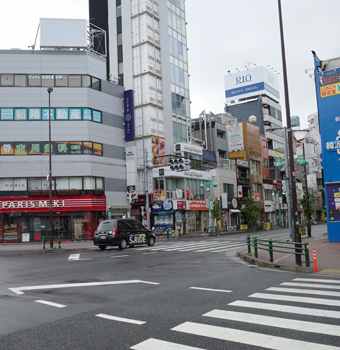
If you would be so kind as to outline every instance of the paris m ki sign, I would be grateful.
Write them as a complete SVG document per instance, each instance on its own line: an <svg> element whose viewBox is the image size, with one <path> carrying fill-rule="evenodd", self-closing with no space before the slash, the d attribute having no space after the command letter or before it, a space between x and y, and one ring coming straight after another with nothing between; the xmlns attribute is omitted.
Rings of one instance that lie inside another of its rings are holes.
<svg viewBox="0 0 340 350"><path fill-rule="evenodd" d="M324 181L326 201L328 236L330 242L340 242L340 107L340 58L337 58L325 61L321 61L313 51L315 68L315 79L318 110L322 150L321 156L324 175Z"/></svg>

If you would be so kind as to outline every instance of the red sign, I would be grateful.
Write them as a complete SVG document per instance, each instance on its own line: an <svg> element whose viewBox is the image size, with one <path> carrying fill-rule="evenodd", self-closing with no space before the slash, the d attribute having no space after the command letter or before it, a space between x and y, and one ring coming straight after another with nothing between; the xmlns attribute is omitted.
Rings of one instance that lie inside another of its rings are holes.
<svg viewBox="0 0 340 350"><path fill-rule="evenodd" d="M181 210L186 210L186 201L177 201L177 208L178 210L183 209Z"/></svg>
<svg viewBox="0 0 340 350"><path fill-rule="evenodd" d="M81 211L106 210L106 196L85 195L81 196L52 196L52 208L54 212ZM50 207L49 197L44 196L40 197L4 197L0 198L0 213L37 212L48 212Z"/></svg>
<svg viewBox="0 0 340 350"><path fill-rule="evenodd" d="M143 195L138 195L138 198L136 198L134 203L131 203L132 206L136 205L141 206L139 205L144 205L145 207L146 203L146 196L145 194ZM153 198L151 193L150 195L149 193L149 203L152 203Z"/></svg>
<svg viewBox="0 0 340 350"><path fill-rule="evenodd" d="M205 202L203 201L198 202L194 201L190 201L189 204L190 202L189 207L190 205L190 210L208 210L208 208Z"/></svg>

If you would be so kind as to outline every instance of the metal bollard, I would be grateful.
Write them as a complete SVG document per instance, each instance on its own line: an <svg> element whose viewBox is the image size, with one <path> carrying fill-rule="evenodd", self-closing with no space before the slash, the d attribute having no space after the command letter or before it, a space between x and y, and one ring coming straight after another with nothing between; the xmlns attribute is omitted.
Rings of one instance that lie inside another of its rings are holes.
<svg viewBox="0 0 340 350"><path fill-rule="evenodd" d="M258 250L257 245L257 237L254 237L254 249L255 257L258 258L258 251L257 248Z"/></svg>
<svg viewBox="0 0 340 350"><path fill-rule="evenodd" d="M45 249L45 237L43 235L43 249Z"/></svg>
<svg viewBox="0 0 340 350"><path fill-rule="evenodd" d="M310 267L310 262L309 253L308 246L308 242L306 242L304 243L305 247L305 261L306 267Z"/></svg>
<svg viewBox="0 0 340 350"><path fill-rule="evenodd" d="M272 239L267 240L269 241L269 249L270 261L272 264L273 260L273 248Z"/></svg>
<svg viewBox="0 0 340 350"><path fill-rule="evenodd" d="M182 239L181 234L181 229L177 230L179 231L179 238Z"/></svg>
<svg viewBox="0 0 340 350"><path fill-rule="evenodd" d="M248 255L252 254L251 253L251 247L250 242L251 240L250 235L247 235L247 239L248 251Z"/></svg>
<svg viewBox="0 0 340 350"><path fill-rule="evenodd" d="M58 237L59 243L59 249L61 249L61 239L62 238Z"/></svg>
<svg viewBox="0 0 340 350"><path fill-rule="evenodd" d="M169 227L167 230L167 240L169 240Z"/></svg>

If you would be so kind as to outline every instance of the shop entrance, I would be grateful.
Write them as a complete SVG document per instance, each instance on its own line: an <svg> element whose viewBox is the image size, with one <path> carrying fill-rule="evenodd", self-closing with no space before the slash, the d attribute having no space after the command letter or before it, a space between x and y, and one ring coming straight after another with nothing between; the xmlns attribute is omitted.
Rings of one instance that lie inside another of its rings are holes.
<svg viewBox="0 0 340 350"><path fill-rule="evenodd" d="M52 216L52 232L53 236L58 236L62 239L65 240L72 240L71 218L71 215L56 215ZM50 220L49 216L46 216L46 223L45 228L46 226L45 234L47 237L50 233Z"/></svg>

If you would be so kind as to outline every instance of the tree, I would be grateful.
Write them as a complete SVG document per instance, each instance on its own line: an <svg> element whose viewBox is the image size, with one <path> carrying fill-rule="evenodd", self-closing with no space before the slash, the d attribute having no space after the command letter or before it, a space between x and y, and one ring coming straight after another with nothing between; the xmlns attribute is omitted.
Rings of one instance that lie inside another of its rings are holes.
<svg viewBox="0 0 340 350"><path fill-rule="evenodd" d="M218 220L216 221L220 221L222 219L221 216L221 212L219 204L218 200L217 202L216 200L214 204L211 212L212 218Z"/></svg>
<svg viewBox="0 0 340 350"><path fill-rule="evenodd" d="M244 198L241 200L245 201L245 205L244 208L241 208L241 211L245 217L247 222L253 225L257 223L259 218L259 214L261 213L262 209L258 201L255 201L252 196L249 196Z"/></svg>
<svg viewBox="0 0 340 350"><path fill-rule="evenodd" d="M309 217L314 214L314 203L311 195L309 195L309 216L307 212L306 200L306 196L304 194L303 200L302 198L301 203L303 206L303 210L305 217Z"/></svg>

